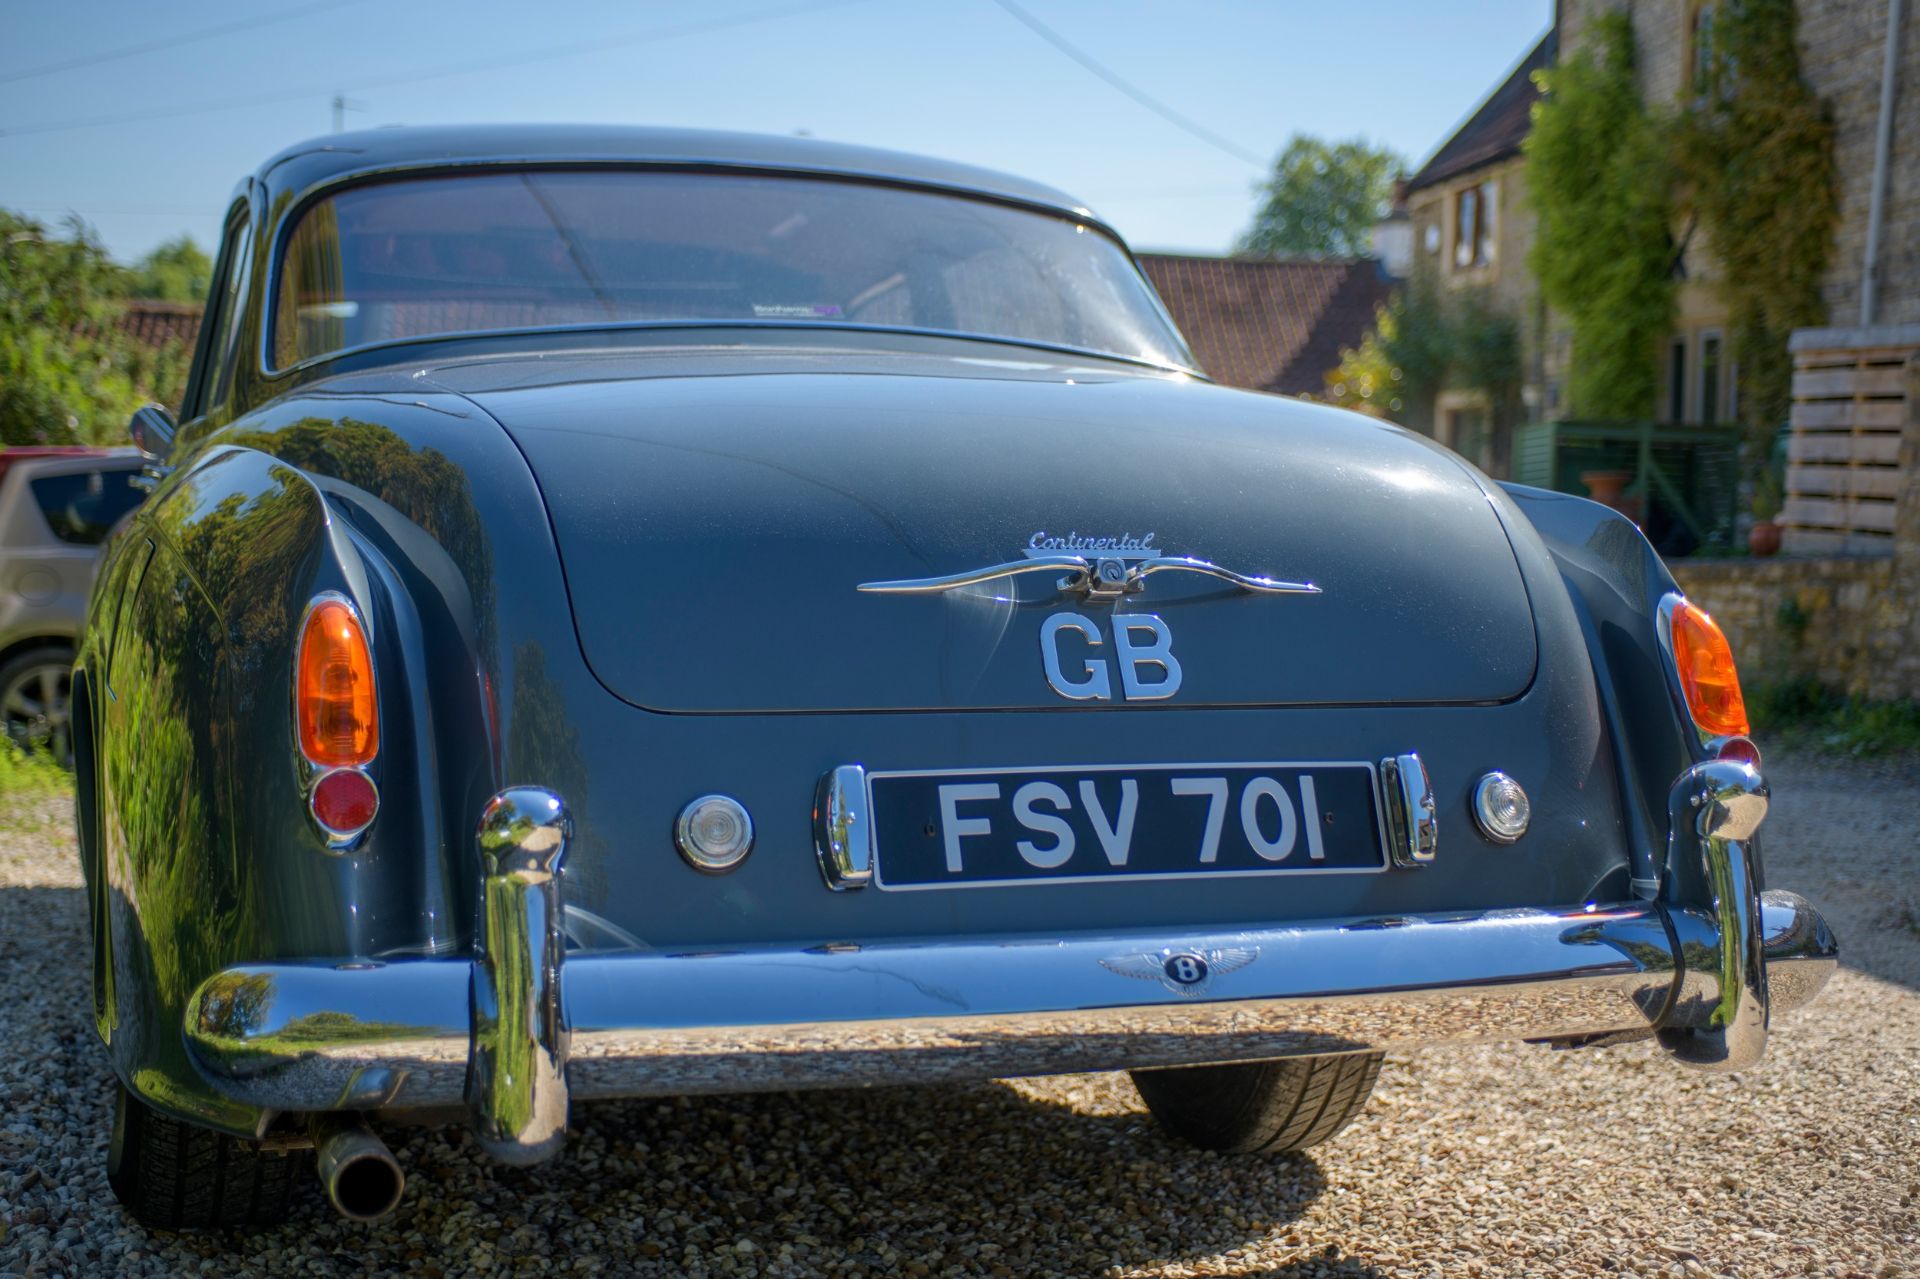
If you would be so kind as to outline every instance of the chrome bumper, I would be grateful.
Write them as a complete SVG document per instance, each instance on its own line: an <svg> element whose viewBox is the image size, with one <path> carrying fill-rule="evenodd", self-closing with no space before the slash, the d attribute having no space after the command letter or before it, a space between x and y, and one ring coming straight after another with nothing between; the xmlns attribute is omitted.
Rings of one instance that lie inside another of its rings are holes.
<svg viewBox="0 0 1920 1279"><path fill-rule="evenodd" d="M221 1094L274 1112L467 1107L486 1148L508 1161L532 1162L558 1149L569 1099L923 1082L1257 1059L1512 1038L1565 1040L1653 1030L1682 1060L1726 1069L1751 1064L1764 1041L1769 1009L1791 1009L1815 996L1835 967L1838 947L1815 909L1792 892L1752 893L1745 848L1725 816L1765 788L1745 766L1712 764L1700 779L1700 855L1729 863L1712 910L1649 902L1579 908L1350 919L1246 931L1122 933L1063 938L960 938L924 943L693 953L562 951L555 932L566 814L545 792L507 792L489 808L481 959L254 965L226 969L203 984L186 1012L186 1038L201 1068ZM1199 956L1212 972L1184 986L1154 966L1175 955Z"/></svg>

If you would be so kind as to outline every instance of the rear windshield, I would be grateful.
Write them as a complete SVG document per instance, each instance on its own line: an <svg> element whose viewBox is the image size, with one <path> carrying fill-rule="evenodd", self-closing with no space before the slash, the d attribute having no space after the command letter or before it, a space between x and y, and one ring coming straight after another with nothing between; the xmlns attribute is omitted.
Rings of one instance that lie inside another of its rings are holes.
<svg viewBox="0 0 1920 1279"><path fill-rule="evenodd" d="M66 542L91 545L101 543L118 521L142 502L145 493L130 483L137 469L127 468L44 476L31 479L28 484L54 535Z"/></svg>
<svg viewBox="0 0 1920 1279"><path fill-rule="evenodd" d="M277 368L365 344L457 333L634 323L852 325L975 334L1192 368L1190 355L1127 253L1109 236L1072 220L976 199L857 182L757 176L601 170L558 172L504 172L395 181L346 189L309 207L287 240L277 283L273 348Z"/></svg>

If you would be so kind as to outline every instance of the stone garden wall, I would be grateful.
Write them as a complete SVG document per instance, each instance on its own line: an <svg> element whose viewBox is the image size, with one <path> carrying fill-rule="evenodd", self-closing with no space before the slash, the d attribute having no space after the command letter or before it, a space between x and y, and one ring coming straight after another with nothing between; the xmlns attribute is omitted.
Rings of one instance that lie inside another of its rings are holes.
<svg viewBox="0 0 1920 1279"><path fill-rule="evenodd" d="M1886 550L1877 555L1723 560L1677 560L1668 565L1686 595L1711 613L1730 637L1745 684L1810 677L1840 691L1876 700L1920 698L1920 357L1906 364L1905 418L1896 455L1901 476Z"/></svg>
<svg viewBox="0 0 1920 1279"><path fill-rule="evenodd" d="M1849 558L1674 561L1668 565L1687 597L1708 611L1728 635L1746 685L1810 677L1839 691L1872 699L1920 698L1920 646L1913 643L1920 624L1914 593L1895 591L1892 558Z"/></svg>

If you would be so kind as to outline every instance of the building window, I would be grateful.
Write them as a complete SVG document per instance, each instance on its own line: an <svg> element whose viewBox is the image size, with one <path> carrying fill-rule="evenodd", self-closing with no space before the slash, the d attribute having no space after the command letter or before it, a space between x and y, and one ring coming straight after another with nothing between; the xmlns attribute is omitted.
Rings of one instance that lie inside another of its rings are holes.
<svg viewBox="0 0 1920 1279"><path fill-rule="evenodd" d="M1700 340L1699 375L1700 388L1698 421L1702 424L1714 424L1723 420L1722 389L1722 335L1716 331L1702 333Z"/></svg>
<svg viewBox="0 0 1920 1279"><path fill-rule="evenodd" d="M1455 195L1454 240L1453 264L1456 270L1488 265L1493 259L1493 245L1497 214L1497 184L1491 180L1460 189Z"/></svg>
<svg viewBox="0 0 1920 1279"><path fill-rule="evenodd" d="M1686 421L1687 398L1686 393L1687 353L1687 339L1683 336L1673 338L1670 345L1666 422L1677 425Z"/></svg>
<svg viewBox="0 0 1920 1279"><path fill-rule="evenodd" d="M1704 97L1711 91L1713 78L1713 31L1716 5L1712 3L1696 4L1691 13L1688 36L1688 67L1691 95L1696 99Z"/></svg>

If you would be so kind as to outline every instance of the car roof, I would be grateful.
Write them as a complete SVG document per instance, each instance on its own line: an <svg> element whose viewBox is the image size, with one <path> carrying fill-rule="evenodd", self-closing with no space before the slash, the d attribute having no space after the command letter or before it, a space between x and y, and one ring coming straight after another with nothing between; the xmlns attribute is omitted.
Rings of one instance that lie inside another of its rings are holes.
<svg viewBox="0 0 1920 1279"><path fill-rule="evenodd" d="M673 128L613 125L488 125L394 127L324 135L288 148L264 163L255 175L277 208L279 195L298 195L341 179L372 173L489 164L644 164L840 175L963 191L1067 213L1091 222L1100 222L1084 204L1056 188L986 169L912 154L799 137Z"/></svg>

